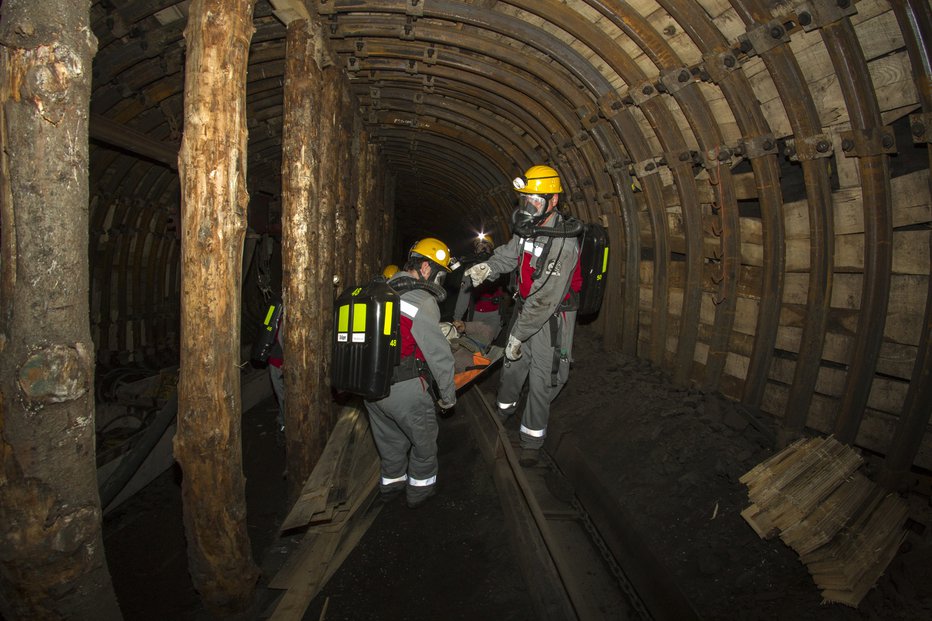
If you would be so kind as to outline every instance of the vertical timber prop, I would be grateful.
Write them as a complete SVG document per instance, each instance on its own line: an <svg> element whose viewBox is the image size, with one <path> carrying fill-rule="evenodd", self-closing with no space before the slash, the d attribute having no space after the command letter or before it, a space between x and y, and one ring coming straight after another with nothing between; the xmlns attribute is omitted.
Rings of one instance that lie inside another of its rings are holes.
<svg viewBox="0 0 932 621"><path fill-rule="evenodd" d="M317 252L319 232L316 219L319 207L320 121L321 99L319 94L322 76L319 55L320 36L312 34L314 27L307 19L290 21L287 29L282 142L282 238L284 299L287 311L283 341L287 372L285 376L285 406L286 450L289 475L288 502L295 500L320 453L316 451L322 431L318 419L320 381L317 362L321 349L318 342L319 293L313 285L318 268Z"/></svg>
<svg viewBox="0 0 932 621"><path fill-rule="evenodd" d="M310 281L315 289L318 302L315 328L310 343L312 348L320 354L316 367L318 388L312 417L313 433L307 440L308 461L301 466L298 492L322 454L334 424L333 401L329 387L329 337L332 327L333 278L336 252L347 253L346 247L337 247L334 237L335 218L340 186L347 182L337 163L342 160L339 152L341 103L340 91L344 73L326 56L321 59L322 69L317 87L320 94L320 106L317 112L319 125L320 164L317 180L320 190L313 228L316 239L316 270L310 276ZM319 33L322 42L326 37ZM293 465L289 459L289 469Z"/></svg>
<svg viewBox="0 0 932 621"><path fill-rule="evenodd" d="M104 554L95 460L94 359L89 323L88 208L88 112L91 87L91 66L97 43L89 25L89 2L60 4L51 0L7 0L2 8L0 31L0 225L2 245L0 284L0 454L0 616L9 619L121 619Z"/></svg>
<svg viewBox="0 0 932 621"><path fill-rule="evenodd" d="M240 368L241 268L247 209L245 84L248 52L253 29L254 0L193 0L184 34L187 44L184 96L185 104L184 129L179 159L182 211L181 372L179 382L178 426L173 451L183 471L182 491L190 573L194 584L210 613L222 616L244 611L251 603L259 573L252 559L246 522L245 485L242 464Z"/></svg>

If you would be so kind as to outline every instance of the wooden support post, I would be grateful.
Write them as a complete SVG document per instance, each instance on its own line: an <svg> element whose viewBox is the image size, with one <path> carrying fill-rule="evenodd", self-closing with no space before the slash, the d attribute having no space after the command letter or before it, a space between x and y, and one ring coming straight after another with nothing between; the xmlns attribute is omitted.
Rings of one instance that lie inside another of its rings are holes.
<svg viewBox="0 0 932 621"><path fill-rule="evenodd" d="M318 237L316 247L316 269L311 275L311 281L319 301L315 327L309 346L318 352L316 405L309 417L314 428L307 437L306 461L299 465L289 458L289 468L298 466L301 477L296 482L300 486L309 475L323 451L335 420L330 387L329 366L333 315L333 277L337 263L336 257L353 253L348 246L338 246L333 234L336 222L336 210L341 188L346 182L341 165L340 139L343 74L338 67L331 65L323 68L317 87L319 94L320 107L317 112L319 127L320 163L317 177L319 190L314 223ZM351 245L355 242L350 239L343 243ZM321 41L327 39L321 34L317 34Z"/></svg>
<svg viewBox="0 0 932 621"><path fill-rule="evenodd" d="M355 270L357 281L361 281L367 269L366 258L371 255L369 246L373 240L367 235L374 222L378 227L380 216L380 206L374 191L377 185L376 180L372 174L371 146L361 138L359 145L358 168L358 182L360 194L360 199L358 218L356 224L356 239L361 242L365 239L365 243L359 243L355 249ZM379 268L376 273L382 273Z"/></svg>
<svg viewBox="0 0 932 621"><path fill-rule="evenodd" d="M97 43L90 29L88 3L61 3L50 0L6 0L0 22L0 245L0 456L0 616L9 619L121 619L104 554L95 461L94 356L89 323L88 282L88 111L91 88L91 66Z"/></svg>
<svg viewBox="0 0 932 621"><path fill-rule="evenodd" d="M241 440L240 341L242 258L247 209L245 87L248 52L252 33L254 0L193 0L184 34L187 44L184 97L185 107L184 130L179 158L182 212L181 301L181 339L178 426L173 449L184 474L182 491L190 573L207 609L216 616L229 616L245 610L251 602L259 573L252 559L247 529Z"/></svg>
<svg viewBox="0 0 932 621"><path fill-rule="evenodd" d="M316 446L322 432L325 439L327 429L321 431L318 419L318 394L320 383L317 361L321 349L318 340L319 293L315 286L315 275L318 271L318 242L327 235L318 229L317 214L319 207L320 119L321 104L320 91L322 73L314 49L321 41L311 33L312 27L307 20L293 20L287 28L284 97L282 175L282 238L284 303L286 311L282 341L286 368L285 381L285 420L289 477L288 498L293 501L319 456Z"/></svg>

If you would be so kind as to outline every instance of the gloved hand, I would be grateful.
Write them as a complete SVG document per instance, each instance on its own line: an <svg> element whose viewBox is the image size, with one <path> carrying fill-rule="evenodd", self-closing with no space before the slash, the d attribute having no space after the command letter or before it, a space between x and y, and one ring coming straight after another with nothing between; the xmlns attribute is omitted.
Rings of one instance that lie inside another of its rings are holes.
<svg viewBox="0 0 932 621"><path fill-rule="evenodd" d="M509 335L508 341L504 349L504 354L507 360L515 361L521 358L522 354L521 348L522 342L512 335Z"/></svg>
<svg viewBox="0 0 932 621"><path fill-rule="evenodd" d="M464 274L470 278L474 287L479 285L491 276L491 267L486 263L479 263L467 269Z"/></svg>
<svg viewBox="0 0 932 621"><path fill-rule="evenodd" d="M441 399L436 402L439 411L438 413L441 418L446 418L452 415L455 403L447 403Z"/></svg>

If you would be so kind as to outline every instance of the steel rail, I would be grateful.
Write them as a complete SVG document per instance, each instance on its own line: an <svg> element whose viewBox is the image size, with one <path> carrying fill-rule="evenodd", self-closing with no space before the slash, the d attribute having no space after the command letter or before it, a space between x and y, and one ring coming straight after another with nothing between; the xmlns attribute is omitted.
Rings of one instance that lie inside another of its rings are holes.
<svg viewBox="0 0 932 621"><path fill-rule="evenodd" d="M525 565L534 567L535 576L531 584L532 590L537 592L534 598L536 618L560 620L578 619L582 621L590 619L588 601L591 595L586 592L584 584L570 571L567 553L561 545L547 520L523 469L519 464L505 429L496 418L490 405L481 391L473 389L463 396L464 405L468 405L467 415L471 416L476 436L485 459L492 468L498 493L512 502L502 502L505 508L521 514L521 519L511 518L515 528L515 538L524 544L519 547L525 559Z"/></svg>
<svg viewBox="0 0 932 621"><path fill-rule="evenodd" d="M810 253L810 269L806 312L794 375L777 440L778 445L783 446L801 433L806 422L819 371L832 291L834 245L832 200L828 161L823 157L808 156L800 158L809 209ZM797 142L817 138L823 131L811 92L794 55L787 45L778 44L759 52L779 94ZM769 23L772 18L767 5L761 0L731 0L731 4L743 22L753 29Z"/></svg>

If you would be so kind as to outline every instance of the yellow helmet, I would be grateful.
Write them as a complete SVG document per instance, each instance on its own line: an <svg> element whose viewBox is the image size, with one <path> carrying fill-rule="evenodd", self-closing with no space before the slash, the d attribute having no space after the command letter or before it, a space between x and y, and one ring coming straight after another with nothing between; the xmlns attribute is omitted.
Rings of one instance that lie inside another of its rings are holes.
<svg viewBox="0 0 932 621"><path fill-rule="evenodd" d="M394 264L389 264L384 268L383 273L384 278L390 278L399 271L399 267Z"/></svg>
<svg viewBox="0 0 932 621"><path fill-rule="evenodd" d="M473 243L473 248L476 253L487 252L491 253L494 249L494 244L490 235L481 232L475 239Z"/></svg>
<svg viewBox="0 0 932 621"><path fill-rule="evenodd" d="M528 169L523 176L515 178L513 182L513 186L518 192L526 194L539 194L544 195L561 193L562 189L559 174L554 168L544 165L535 165Z"/></svg>
<svg viewBox="0 0 932 621"><path fill-rule="evenodd" d="M446 244L435 238L424 238L414 244L409 251L409 255L417 255L431 260L438 264L447 271L451 271L450 265L451 259L450 251Z"/></svg>

